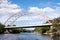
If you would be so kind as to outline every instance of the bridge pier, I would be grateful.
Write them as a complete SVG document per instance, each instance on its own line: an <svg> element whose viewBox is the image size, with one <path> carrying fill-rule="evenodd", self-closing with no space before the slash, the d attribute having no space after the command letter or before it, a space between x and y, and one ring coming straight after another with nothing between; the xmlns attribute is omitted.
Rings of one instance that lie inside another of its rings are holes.
<svg viewBox="0 0 60 40"><path fill-rule="evenodd" d="M5 29L4 33L11 33L7 30L9 29Z"/></svg>
<svg viewBox="0 0 60 40"><path fill-rule="evenodd" d="M50 34L52 38L53 34L53 32L52 34L53 30L53 26L50 26L50 29L51 33Z"/></svg>
<svg viewBox="0 0 60 40"><path fill-rule="evenodd" d="M13 32L12 29L5 29L4 33L12 33Z"/></svg>

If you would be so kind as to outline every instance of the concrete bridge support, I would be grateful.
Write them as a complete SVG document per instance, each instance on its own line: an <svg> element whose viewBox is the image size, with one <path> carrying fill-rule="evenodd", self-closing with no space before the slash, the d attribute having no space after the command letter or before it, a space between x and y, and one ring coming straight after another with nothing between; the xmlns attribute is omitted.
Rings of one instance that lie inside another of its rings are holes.
<svg viewBox="0 0 60 40"><path fill-rule="evenodd" d="M12 29L5 29L4 33L12 33L13 32Z"/></svg>
<svg viewBox="0 0 60 40"><path fill-rule="evenodd" d="M50 26L51 33L50 34L52 38L53 35L53 26Z"/></svg>
<svg viewBox="0 0 60 40"><path fill-rule="evenodd" d="M10 33L6 28L4 32L5 33Z"/></svg>

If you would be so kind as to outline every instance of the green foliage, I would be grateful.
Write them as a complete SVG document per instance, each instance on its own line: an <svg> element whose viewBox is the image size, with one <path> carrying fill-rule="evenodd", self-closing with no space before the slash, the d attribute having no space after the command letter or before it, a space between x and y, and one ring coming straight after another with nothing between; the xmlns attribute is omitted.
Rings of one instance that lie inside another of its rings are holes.
<svg viewBox="0 0 60 40"><path fill-rule="evenodd" d="M42 33L42 28L35 28L35 30L33 31L40 33Z"/></svg>
<svg viewBox="0 0 60 40"><path fill-rule="evenodd" d="M47 34L51 33L51 30L47 30L46 33L49 33Z"/></svg>
<svg viewBox="0 0 60 40"><path fill-rule="evenodd" d="M48 20L54 25L52 26L56 28L54 29L60 29L60 23L59 25L60 21L60 17L56 18L52 20Z"/></svg>
<svg viewBox="0 0 60 40"><path fill-rule="evenodd" d="M60 21L60 17L58 18L56 18L52 20L49 20L45 23L49 23L49 22L53 24L53 32L55 32L59 30L60 30L60 23L59 25ZM43 27L39 27L41 28L37 28L36 27L35 32L42 33L50 33L51 31L49 27L45 28Z"/></svg>
<svg viewBox="0 0 60 40"><path fill-rule="evenodd" d="M24 32L32 32L32 31L21 28L16 28L12 29L13 33L17 33Z"/></svg>
<svg viewBox="0 0 60 40"><path fill-rule="evenodd" d="M23 31L23 29L21 28L15 28L11 30L14 32L12 33L19 33Z"/></svg>
<svg viewBox="0 0 60 40"><path fill-rule="evenodd" d="M0 33L3 33L4 31L4 27L6 26L0 23Z"/></svg>
<svg viewBox="0 0 60 40"><path fill-rule="evenodd" d="M40 33L45 33L48 29L49 31L49 27L39 27L41 28L37 28L33 31Z"/></svg>

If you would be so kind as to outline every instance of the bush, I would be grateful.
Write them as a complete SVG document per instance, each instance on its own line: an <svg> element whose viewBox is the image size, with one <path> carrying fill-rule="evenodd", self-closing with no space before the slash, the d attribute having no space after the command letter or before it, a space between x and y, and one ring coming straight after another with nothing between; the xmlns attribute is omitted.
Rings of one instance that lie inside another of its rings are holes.
<svg viewBox="0 0 60 40"><path fill-rule="evenodd" d="M0 23L0 33L3 33L4 31L4 27L6 26Z"/></svg>

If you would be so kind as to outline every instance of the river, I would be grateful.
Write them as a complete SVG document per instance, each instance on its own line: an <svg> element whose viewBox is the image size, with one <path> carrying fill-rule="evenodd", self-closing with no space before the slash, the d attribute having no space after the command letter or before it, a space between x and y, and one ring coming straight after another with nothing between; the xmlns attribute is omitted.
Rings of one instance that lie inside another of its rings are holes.
<svg viewBox="0 0 60 40"><path fill-rule="evenodd" d="M53 38L48 35L44 35L35 33L23 32L22 33L16 34L0 34L0 40L55 40L53 36ZM60 39L55 39L58 40Z"/></svg>

